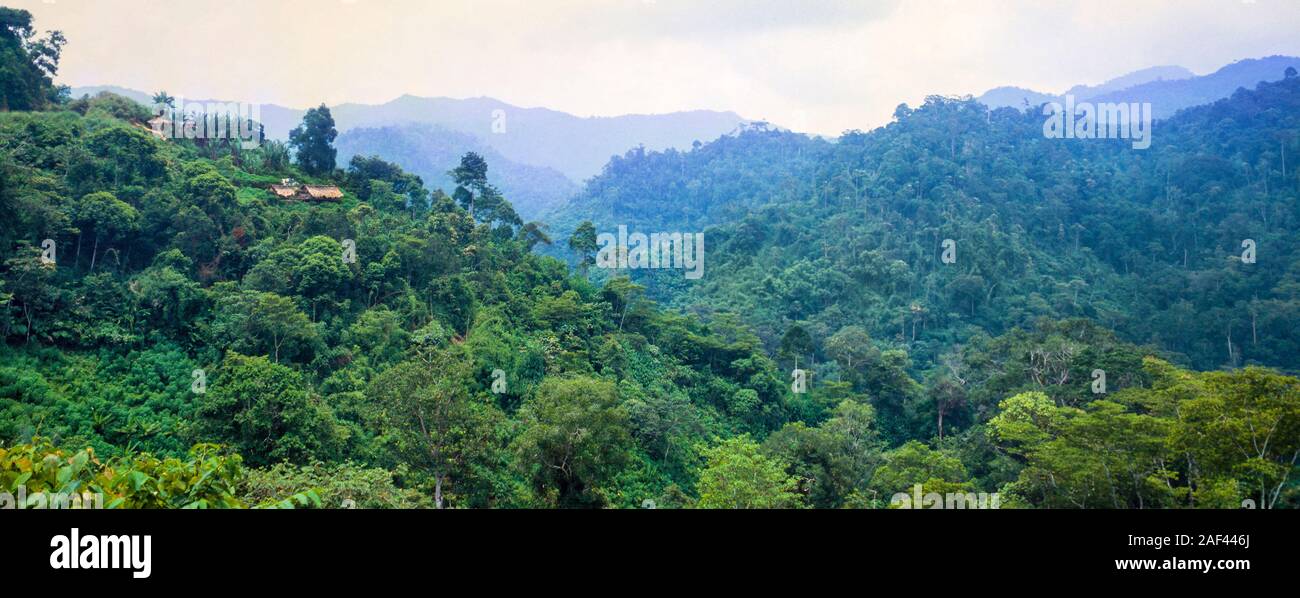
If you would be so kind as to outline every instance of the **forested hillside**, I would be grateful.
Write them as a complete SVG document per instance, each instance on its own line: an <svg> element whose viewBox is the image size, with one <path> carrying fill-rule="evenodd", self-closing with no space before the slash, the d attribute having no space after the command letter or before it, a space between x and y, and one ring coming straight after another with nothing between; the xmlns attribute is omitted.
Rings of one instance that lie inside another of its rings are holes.
<svg viewBox="0 0 1300 598"><path fill-rule="evenodd" d="M792 325L802 326L822 343L847 326L861 326L882 345L904 348L926 368L974 336L1031 327L1041 318L1088 318L1134 342L1156 345L1180 362L1201 369L1257 364L1300 370L1299 242L1296 237L1298 175L1293 163L1300 138L1300 78L1292 77L1156 123L1151 150L1135 150L1124 140L1056 140L1042 136L1043 116L1004 108L991 112L976 102L934 97L916 110L901 106L895 123L870 133L850 132L831 145L776 131L754 131L685 153L631 153L610 165L569 208L568 223L588 217L603 231L619 224L643 230L707 230L709 275L687 289L674 273L648 271L652 294L690 309L743 312L772 349ZM1256 244L1256 264L1241 261L1247 238ZM955 263L943 264L944 240L954 241Z"/></svg>
<svg viewBox="0 0 1300 598"><path fill-rule="evenodd" d="M359 462L400 473L406 483L439 486L445 502L458 506L637 505L673 484L690 487L699 443L710 437L762 432L790 419L775 368L744 329L711 328L635 301L636 288L621 281L595 287L570 273L561 262L528 253L532 244L548 242L535 226L524 226L468 159L456 194L464 206L439 191L431 193L394 165L356 159L346 173L318 177L270 159L267 148L239 153L237 144L160 141L138 127L144 108L107 94L58 111L0 114L0 148L4 155L4 239L5 338L11 343L0 368L0 435L11 442L40 435L109 455L128 449L175 456L200 440L226 444L252 465ZM339 203L291 202L272 197L265 185L286 177L343 184L348 193ZM49 238L59 246L56 265L43 263L40 240ZM204 371L205 392L194 392L194 371ZM355 264L343 259L345 241L355 243Z"/></svg>
<svg viewBox="0 0 1300 598"><path fill-rule="evenodd" d="M899 493L997 493L1004 508L1297 507L1300 406L1297 353L1297 174L1286 161L1297 148L1300 79L1290 78L1162 122L1145 154L1120 141L1075 143L1043 138L1041 116L937 97L878 131L848 133L834 143L756 127L685 152L635 150L609 164L561 222L687 231L707 227L707 274L695 283L676 272L635 280L540 254L572 240L523 219L490 180L491 165L474 152L461 156L445 189L433 189L382 155L336 162L334 119L325 105L307 112L289 142L161 138L148 128L149 109L112 93L70 100L44 75L0 118L0 487L103 492L109 507L163 507L886 508ZM0 68L15 70L44 56L28 17ZM1245 238L1258 242L1256 263L1241 260ZM955 263L941 261L944 239L955 241ZM9 32L27 13L7 11Z"/></svg>

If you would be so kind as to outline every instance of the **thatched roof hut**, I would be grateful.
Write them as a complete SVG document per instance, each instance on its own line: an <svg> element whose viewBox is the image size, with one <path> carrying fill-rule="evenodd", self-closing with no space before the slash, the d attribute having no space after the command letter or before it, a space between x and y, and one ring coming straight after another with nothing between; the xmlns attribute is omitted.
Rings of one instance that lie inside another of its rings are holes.
<svg viewBox="0 0 1300 598"><path fill-rule="evenodd" d="M270 186L270 191L279 198L284 199L295 199L298 194L298 188L293 186L279 185L274 184Z"/></svg>
<svg viewBox="0 0 1300 598"><path fill-rule="evenodd" d="M320 201L336 202L343 198L343 193L339 187L330 185L279 185L271 184L268 189L278 198L287 200Z"/></svg>
<svg viewBox="0 0 1300 598"><path fill-rule="evenodd" d="M342 199L343 195L342 191L336 186L314 185L304 185L303 188L309 199L320 201L337 201Z"/></svg>

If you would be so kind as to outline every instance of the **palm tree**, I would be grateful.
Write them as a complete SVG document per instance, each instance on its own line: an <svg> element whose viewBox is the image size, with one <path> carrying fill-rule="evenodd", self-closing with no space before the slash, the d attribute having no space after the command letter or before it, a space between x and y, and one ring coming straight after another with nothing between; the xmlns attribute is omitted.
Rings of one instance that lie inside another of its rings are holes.
<svg viewBox="0 0 1300 598"><path fill-rule="evenodd" d="M160 91L153 96L152 100L156 107L164 107L175 108L175 98L171 96L165 91Z"/></svg>

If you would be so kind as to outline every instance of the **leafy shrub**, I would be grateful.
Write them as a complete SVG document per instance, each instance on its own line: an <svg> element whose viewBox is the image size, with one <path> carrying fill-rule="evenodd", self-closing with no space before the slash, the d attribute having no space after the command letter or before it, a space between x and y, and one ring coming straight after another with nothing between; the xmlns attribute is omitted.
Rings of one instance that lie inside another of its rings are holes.
<svg viewBox="0 0 1300 598"><path fill-rule="evenodd" d="M397 509L429 507L431 503L428 496L415 489L399 487L397 483L398 474L381 468L367 467L350 462L339 464L326 464L317 462L306 466L295 466L284 462L266 469L249 469L239 489L241 500L257 505L308 487L315 489L324 508Z"/></svg>
<svg viewBox="0 0 1300 598"><path fill-rule="evenodd" d="M248 506L235 493L245 474L241 457L212 444L200 444L193 447L186 459L168 458L160 459L149 454L138 454L100 461L91 447L73 452L54 447L47 439L37 438L33 442L0 449L0 489L16 495L20 487L25 487L27 500L34 501L38 493L76 495L87 492L102 495L104 508L148 509L153 508L244 508ZM258 505L274 508L292 508L296 506L320 506L320 499L314 490L307 490L279 501L267 500Z"/></svg>

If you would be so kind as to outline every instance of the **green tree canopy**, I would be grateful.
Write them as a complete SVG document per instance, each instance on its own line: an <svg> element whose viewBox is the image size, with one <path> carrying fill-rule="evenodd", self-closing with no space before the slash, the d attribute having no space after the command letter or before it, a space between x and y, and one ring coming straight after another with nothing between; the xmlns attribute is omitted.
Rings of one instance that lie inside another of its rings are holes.
<svg viewBox="0 0 1300 598"><path fill-rule="evenodd" d="M707 464L701 472L698 484L699 499L695 507L709 509L773 509L798 508L803 505L803 497L797 491L798 479L786 473L787 465L762 453L758 444L745 435L721 441L718 445L702 451Z"/></svg>
<svg viewBox="0 0 1300 598"><path fill-rule="evenodd" d="M329 174L335 169L337 150L332 146L338 134L334 120L329 109L324 103L316 108L309 109L304 116L302 123L290 132L289 145L295 151L298 164L305 172L315 175Z"/></svg>
<svg viewBox="0 0 1300 598"><path fill-rule="evenodd" d="M61 32L54 31L41 38L37 38L31 14L25 10L0 7L0 112L15 110L41 110L62 99L63 90L54 85L53 78L57 73L62 47L67 42Z"/></svg>

